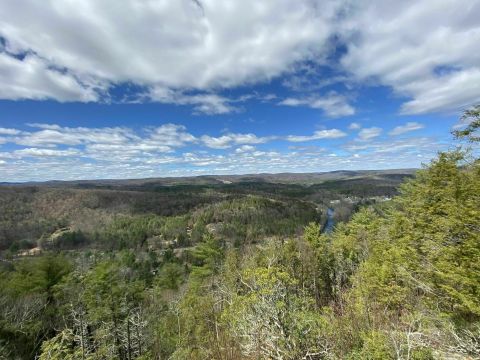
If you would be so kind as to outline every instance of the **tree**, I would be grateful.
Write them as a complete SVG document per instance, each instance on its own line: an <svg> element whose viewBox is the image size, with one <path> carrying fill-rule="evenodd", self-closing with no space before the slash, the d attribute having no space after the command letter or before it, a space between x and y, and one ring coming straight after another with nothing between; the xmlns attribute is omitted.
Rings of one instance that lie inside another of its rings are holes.
<svg viewBox="0 0 480 360"><path fill-rule="evenodd" d="M71 270L71 263L61 255L47 255L39 258L29 259L16 262L12 271L1 273L0 280L1 293L0 298L1 304L0 309L0 339L13 354L26 358L32 358L38 351L42 341L55 335L55 330L61 322L60 315L57 310L57 299L56 288Z"/></svg>
<svg viewBox="0 0 480 360"><path fill-rule="evenodd" d="M204 278L217 273L223 257L223 248L220 240L210 233L203 235L203 239L192 252L192 254L194 261L194 265L192 271L192 275L195 277Z"/></svg>
<svg viewBox="0 0 480 360"><path fill-rule="evenodd" d="M466 138L470 142L480 142L480 136L476 135L476 133L480 128L480 104L465 111L461 119L461 123L467 123L466 129L461 130L457 130L453 132L454 136L458 139L462 139Z"/></svg>

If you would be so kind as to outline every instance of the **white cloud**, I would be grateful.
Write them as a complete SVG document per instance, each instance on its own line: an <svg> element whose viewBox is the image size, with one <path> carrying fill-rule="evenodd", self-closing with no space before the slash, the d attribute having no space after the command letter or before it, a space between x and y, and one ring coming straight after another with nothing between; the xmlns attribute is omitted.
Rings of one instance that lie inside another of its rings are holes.
<svg viewBox="0 0 480 360"><path fill-rule="evenodd" d="M197 141L193 135L187 132L185 126L173 124L166 124L153 128L143 129L141 134L131 129L118 127L91 128L79 127L64 127L53 124L41 124L33 123L28 125L36 130L32 131L15 132L20 135L5 138L3 142L8 142L29 147L14 152L15 157L28 156L61 156L80 155L97 160L131 161L139 157L152 157L160 153L172 152L177 148L186 146ZM64 146L77 147L66 150L58 150L57 146Z"/></svg>
<svg viewBox="0 0 480 360"><path fill-rule="evenodd" d="M100 86L96 88L92 83L83 83L70 73L55 70L44 60L34 55L27 55L21 60L0 51L0 82L2 85L0 88L0 99L14 100L23 99L30 99L39 100L54 99L61 102L72 101L79 101L83 102L96 101L100 98L97 90L101 90Z"/></svg>
<svg viewBox="0 0 480 360"><path fill-rule="evenodd" d="M186 145L184 144L195 142L196 138L191 134L187 132L185 126L181 125L171 124L165 124L161 126L156 128L152 131L150 135L150 139L164 145L174 147L180 147Z"/></svg>
<svg viewBox="0 0 480 360"><path fill-rule="evenodd" d="M0 134L3 135L16 135L22 132L16 129L6 128L0 127Z"/></svg>
<svg viewBox="0 0 480 360"><path fill-rule="evenodd" d="M347 134L340 130L336 129L329 129L325 130L321 130L315 131L313 135L309 136L291 135L290 135L285 138L287 141L294 142L303 142L322 139L331 139L340 138L346 136Z"/></svg>
<svg viewBox="0 0 480 360"><path fill-rule="evenodd" d="M342 24L342 34L348 50L347 55L342 58L342 65L360 81L372 79L383 85L391 86L398 95L411 98L402 107L402 112L408 114L457 110L480 100L480 53L477 48L480 41L480 24L478 20L480 13L480 1L449 0L441 1L434 0L416 1L412 0L402 1L388 0L386 1L356 1Z"/></svg>
<svg viewBox="0 0 480 360"><path fill-rule="evenodd" d="M233 100L229 99L225 97L210 93L193 94L187 94L177 91L173 91L169 89L160 87L152 87L146 95L146 96L153 101L164 103L170 103L178 105L192 105L195 113L202 113L210 115L221 114L225 114L237 111L239 109L232 105Z"/></svg>
<svg viewBox="0 0 480 360"><path fill-rule="evenodd" d="M407 122L406 124L399 126L395 127L394 129L389 132L389 135L395 136L396 135L400 135L409 132L417 130L424 128L424 125L417 122Z"/></svg>
<svg viewBox="0 0 480 360"><path fill-rule="evenodd" d="M65 127L54 124L30 123L26 124L35 130L29 131L20 131L16 129L8 129L8 133L17 134L4 138L0 138L3 143L11 143L27 147L16 152L17 155L29 155L42 154L46 156L63 155L70 154L65 150L58 150L59 146L70 147L69 150L80 149L83 155L97 160L116 159L123 161L130 160L140 156L152 157L156 154L173 152L177 149L189 146L202 146L213 149L227 149L238 145L237 152L252 152L256 149L252 145L263 144L275 140L293 142L302 142L323 139L335 139L348 135L339 129L327 129L314 131L313 135L261 136L251 133L227 133L218 137L209 135L194 136L182 125L169 123L136 131L130 128L118 127L91 128L81 127Z"/></svg>
<svg viewBox="0 0 480 360"><path fill-rule="evenodd" d="M162 176L180 176L210 174L227 174L273 172L314 172L344 169L393 168L418 167L422 161L434 156L439 146L431 141L420 141L416 139L407 143L395 143L391 152L376 151L386 148L384 144L370 151L362 150L347 154L288 152L284 153L275 151L258 151L243 153L238 153L234 150L221 155L192 152L173 157L169 156L160 156L141 162L133 162L105 161L95 162L79 161L70 157L54 158L42 158L36 159L34 168L31 162L26 160L9 162L1 167L5 174L4 178L13 181L57 179L120 178L135 178ZM357 158L352 154L358 154Z"/></svg>
<svg viewBox="0 0 480 360"><path fill-rule="evenodd" d="M40 62L33 71L20 71L23 78L9 77L10 90L18 88L16 98L36 98L53 97L62 101L73 100L93 100L95 95L84 89L75 79L93 78L111 83L130 82L147 86L159 86L171 89L207 89L231 87L270 79L289 70L294 63L307 59L321 59L326 53L326 44L331 33L331 25L338 7L335 1L323 1L321 8L312 3L283 0L272 2L259 2L255 0L220 2L213 0L193 1L189 0L140 2L133 0L119 1L111 0L54 1L47 4L32 0L20 0L13 2L0 2L0 36L6 39L6 50L17 55L28 51L39 56L12 66L30 66L31 61ZM50 90L46 91L41 87L30 90L28 84L50 84ZM69 70L67 74L49 71L52 67ZM8 65L1 63L2 72ZM15 62L10 56L8 61Z"/></svg>
<svg viewBox="0 0 480 360"><path fill-rule="evenodd" d="M317 130L312 135L260 136L253 133L227 133L221 136L191 134L185 126L177 124L164 124L159 126L140 129L120 128L82 128L65 127L54 124L30 124L32 130L6 136L7 146L2 145L0 156L3 181L15 181L61 179L116 178L136 178L162 176L272 172L313 172L346 169L397 168L419 166L421 161L427 161L449 145L430 138L391 138L381 141L375 138L381 131L380 127L363 129L359 132L359 139L333 147L322 147L305 144L293 144L289 146L285 142L301 143L313 140L342 138L348 134L336 129ZM16 146L7 151L10 142L18 145L29 142L39 145L25 145L20 149ZM213 152L210 148L222 150ZM274 141L268 145L258 145Z"/></svg>
<svg viewBox="0 0 480 360"><path fill-rule="evenodd" d="M353 122L348 126L350 127L347 127L351 130L357 130L361 128L361 125L359 123Z"/></svg>
<svg viewBox="0 0 480 360"><path fill-rule="evenodd" d="M248 144L248 145L265 143L274 140L284 140L290 142L304 142L323 139L334 139L346 136L347 134L338 129L327 129L325 130L321 130L315 131L313 135L288 135L283 137L277 136L269 136L259 137L254 134L237 134L231 133L218 137L214 137L206 135L202 136L201 139L205 146L216 149L226 149L235 145ZM249 147L241 147L242 150L249 149Z"/></svg>
<svg viewBox="0 0 480 360"><path fill-rule="evenodd" d="M243 145L235 150L235 152L241 154L239 153L244 153L251 152L255 151L255 147L250 145Z"/></svg>
<svg viewBox="0 0 480 360"><path fill-rule="evenodd" d="M250 144L259 144L264 143L273 139L275 137L259 137L254 134L249 133L247 134L243 134L230 133L218 137L214 137L207 135L202 136L201 140L206 147L217 149L224 149L229 148L235 145Z"/></svg>
<svg viewBox="0 0 480 360"><path fill-rule="evenodd" d="M355 109L348 103L348 99L341 95L332 92L324 96L314 96L302 98L288 98L281 101L278 105L291 106L305 106L316 109L320 109L324 111L327 116L332 117L336 117L353 115L355 113Z"/></svg>
<svg viewBox="0 0 480 360"><path fill-rule="evenodd" d="M402 153L409 156L419 154L423 155L426 160L436 155L436 152L445 147L445 145L432 138L424 137L412 137L412 138L383 141L361 142L353 142L349 143L344 146L345 150L356 153L358 152L378 154L386 154L386 159L390 159L392 164L398 161L396 154L400 154Z"/></svg>
<svg viewBox="0 0 480 360"><path fill-rule="evenodd" d="M368 141L374 139L374 138L379 136L382 132L382 129L378 127L372 127L370 128L365 128L359 131L358 135L358 139L361 141Z"/></svg>
<svg viewBox="0 0 480 360"><path fill-rule="evenodd" d="M131 130L119 127L111 128L96 128L76 127L78 128L62 127L57 125L45 124L28 124L32 127L41 129L42 130L31 132L25 132L13 139L16 144L28 146L54 146L58 144L69 145L77 145L91 143L120 144L126 143L137 136Z"/></svg>
<svg viewBox="0 0 480 360"><path fill-rule="evenodd" d="M90 158L100 160L136 161L139 159L150 161L160 154L173 152L175 149L184 147L197 141L196 137L186 131L186 126L168 123L155 128L150 128L146 130L145 134L138 134L129 129L122 129L127 132L128 136L124 141L110 142L99 141L90 143L86 145L86 153Z"/></svg>
<svg viewBox="0 0 480 360"><path fill-rule="evenodd" d="M332 139L347 136L344 132L337 129L319 130L312 135L261 136L251 133L227 133L217 137L205 134L197 136L193 135L182 125L169 123L158 126L136 130L120 127L91 128L79 127L66 127L55 124L29 123L30 131L22 131L15 129L8 129L9 136L4 141L25 147L0 154L1 159L9 160L7 176L24 172L22 176L27 177L27 169L34 171L30 177L34 177L36 171L41 172L46 179L60 174L59 169L76 166L69 174L63 174L61 178L83 178L107 174L109 178L113 174L105 173L106 169L110 169L118 177L133 176L126 169L143 172L147 169L154 171L155 167L175 165L183 167L187 164L197 166L230 165L234 163L241 167L245 164L257 165L262 164L267 165L267 159L284 164L283 154L275 151L259 151L254 145L262 144L275 140L279 141L300 142L321 139ZM324 148L308 147L298 152L308 157L323 154ZM100 173L93 175L91 170L81 175L80 170L86 171L85 163L89 163ZM241 162L224 159L228 152L242 158ZM214 154L206 148L224 150L219 154ZM180 149L187 149L194 152L179 155ZM50 175L47 171L47 163L54 168ZM102 163L105 169L98 170Z"/></svg>
<svg viewBox="0 0 480 360"><path fill-rule="evenodd" d="M30 148L26 148L14 151L13 155L21 157L58 157L77 156L82 155L80 151L76 149L58 150L52 149Z"/></svg>
<svg viewBox="0 0 480 360"><path fill-rule="evenodd" d="M332 73L333 68L329 68L328 77L325 76L325 67L317 67L314 63L303 63L296 66L294 74L288 74L282 82L282 85L287 88L297 92L308 92L317 91L323 88L338 84L343 84L350 85L350 80L348 76L341 74ZM331 31L334 31L333 27Z"/></svg>
<svg viewBox="0 0 480 360"><path fill-rule="evenodd" d="M459 70L447 75L433 77L429 79L422 79L406 85L404 89L414 94L414 99L403 104L401 110L405 114L415 114L426 113L436 111L442 111L461 110L479 102L480 100L480 68Z"/></svg>

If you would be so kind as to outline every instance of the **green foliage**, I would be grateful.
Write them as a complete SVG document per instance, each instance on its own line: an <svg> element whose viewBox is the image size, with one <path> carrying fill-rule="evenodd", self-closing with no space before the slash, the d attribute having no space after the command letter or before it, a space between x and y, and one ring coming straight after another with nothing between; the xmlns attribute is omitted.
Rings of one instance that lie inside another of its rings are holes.
<svg viewBox="0 0 480 360"><path fill-rule="evenodd" d="M415 263L410 266L418 275L425 286L431 290L430 300L450 312L452 305L455 309L453 314L463 317L480 317L480 311L480 267L479 263L471 260L480 257L480 234L479 230L480 216L479 206L480 170L479 163L465 164L465 155L459 152L440 154L438 159L434 161L428 169L420 174L416 181L405 185L404 194L399 202L403 212L396 214L397 222L409 228L408 236L399 237L399 241L413 250L413 254L421 266L417 268Z"/></svg>
<svg viewBox="0 0 480 360"><path fill-rule="evenodd" d="M223 258L223 252L222 245L219 239L210 234L205 234L202 242L200 242L196 248L192 251L193 261L192 276L200 278L204 278L216 274Z"/></svg>
<svg viewBox="0 0 480 360"><path fill-rule="evenodd" d="M52 335L60 321L59 315L56 311L57 305L56 288L71 270L71 265L69 261L61 256L48 255L37 259L18 261L10 271L0 273L0 284L1 292L0 296L2 307L0 314L0 338L6 351L22 358L31 358L38 350L44 337Z"/></svg>
<svg viewBox="0 0 480 360"><path fill-rule="evenodd" d="M38 359L41 360L72 360L81 359L82 355L80 349L76 348L72 345L74 342L74 336L72 332L67 329L62 331L54 337L50 339L43 342L41 349L41 353Z"/></svg>
<svg viewBox="0 0 480 360"><path fill-rule="evenodd" d="M362 337L363 344L361 350L354 351L350 354L348 358L354 360L354 359L363 360L382 360L395 359L392 349L389 348L388 344L388 340L385 334L375 331L373 331L366 334L363 334Z"/></svg>
<svg viewBox="0 0 480 360"><path fill-rule="evenodd" d="M163 289L167 289L178 290L179 287L183 280L184 274L184 268L180 264L176 263L167 263L163 265L156 279L156 283L159 287Z"/></svg>

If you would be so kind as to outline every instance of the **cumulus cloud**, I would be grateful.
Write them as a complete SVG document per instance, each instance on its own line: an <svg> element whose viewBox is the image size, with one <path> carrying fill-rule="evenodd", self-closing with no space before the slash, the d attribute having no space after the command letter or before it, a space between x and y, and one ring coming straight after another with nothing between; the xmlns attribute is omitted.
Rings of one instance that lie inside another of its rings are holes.
<svg viewBox="0 0 480 360"><path fill-rule="evenodd" d="M93 159L100 160L112 160L116 159L120 161L134 161L139 158L148 158L150 162L159 154L170 153L177 149L188 145L197 141L196 137L186 131L186 128L182 125L172 124L168 123L155 128L146 129L145 134L139 134L135 133L130 129L122 129L128 133L128 137L124 139L119 138L117 142L108 142L100 141L88 143L85 147L85 155ZM108 132L112 129L104 129Z"/></svg>
<svg viewBox="0 0 480 360"><path fill-rule="evenodd" d="M477 103L480 99L480 67L475 69L455 70L451 74L413 81L405 86L405 90L414 95L414 99L406 102L402 105L401 112L405 114L419 114L440 111L446 112L465 108Z"/></svg>
<svg viewBox="0 0 480 360"><path fill-rule="evenodd" d="M303 142L315 140L326 139L334 139L343 137L347 135L347 134L342 131L338 129L328 129L326 130L321 130L315 131L313 135L308 136L294 135L290 135L285 138L287 141L294 142Z"/></svg>
<svg viewBox="0 0 480 360"><path fill-rule="evenodd" d="M255 147L250 145L243 145L235 150L236 153L242 153L253 152L255 149Z"/></svg>
<svg viewBox="0 0 480 360"><path fill-rule="evenodd" d="M357 130L361 128L361 125L359 123L353 122L348 126L350 127L347 127L351 130Z"/></svg>
<svg viewBox="0 0 480 360"><path fill-rule="evenodd" d="M0 95L0 99L54 99L60 101L109 101L109 89L122 84L133 84L144 90L141 100L192 106L195 113L225 114L239 110L234 100L222 95L222 90L269 81L285 74L283 84L293 91L317 91L322 88L342 84L349 89L361 83L387 85L406 101L399 110L406 114L452 111L467 107L480 99L480 53L477 48L480 41L480 2L463 0L349 1L318 0L306 1L284 0L269 2L242 0L223 2L212 0L146 1L124 0L120 4L115 0L51 1L47 4L34 0L1 1L0 4ZM337 117L355 114L355 109L342 94L330 93L323 96L292 96L282 101L282 105L310 107L323 110L327 116ZM338 45L345 47L346 53L338 56Z"/></svg>
<svg viewBox="0 0 480 360"><path fill-rule="evenodd" d="M371 2L367 1L355 2L341 25L343 40L347 46L347 53L341 60L342 66L360 81L371 79L383 85L392 87L396 93L403 97L412 98L402 105L402 112L408 114L457 110L478 101L480 97L480 53L477 48L480 41L480 26L478 19L480 12L480 1L445 1L427 0L418 2L413 0L403 1L388 0Z"/></svg>
<svg viewBox="0 0 480 360"><path fill-rule="evenodd" d="M261 136L251 133L229 133L219 136L191 134L185 126L177 124L165 124L160 126L134 130L127 128L96 128L92 129L63 127L55 124L31 124L33 130L14 135L7 135L6 141L17 145L6 152L3 144L0 159L3 181L17 181L59 179L123 178L212 174L223 174L294 171L307 172L347 169L415 167L428 160L448 144L442 144L431 138L400 138L387 141L362 141L354 140L338 147L294 145L288 147L278 146L277 142L301 142L320 139L339 138L347 135L337 129L318 130L313 135ZM18 140L34 138L39 145L19 147ZM42 135L46 130L66 134L63 138ZM274 139L276 143L266 144ZM219 149L214 152L209 148Z"/></svg>
<svg viewBox="0 0 480 360"><path fill-rule="evenodd" d="M154 87L150 89L146 95L150 100L165 103L169 103L179 105L193 105L194 112L212 115L221 114L225 114L238 111L239 109L231 104L236 101L211 93L187 94L161 87Z"/></svg>
<svg viewBox="0 0 480 360"><path fill-rule="evenodd" d="M394 136L417 130L424 128L424 125L417 122L407 122L406 124L395 127L394 129L389 132L389 136L390 135Z"/></svg>
<svg viewBox="0 0 480 360"><path fill-rule="evenodd" d="M435 155L437 151L445 147L445 145L432 138L426 137L411 137L413 138L399 139L392 141L387 141L357 142L352 142L344 145L344 149L351 152L358 152L380 154L387 154L390 158L392 164L396 162L396 158L397 154L404 154L405 156L414 154L417 155L421 155L426 160L428 160Z"/></svg>
<svg viewBox="0 0 480 360"><path fill-rule="evenodd" d="M325 45L330 35L331 24L336 14L337 2L326 0L319 9L313 3L283 0L273 3L244 0L225 3L212 0L193 1L189 0L139 3L133 0L122 1L120 6L117 1L53 1L47 5L34 0L20 0L0 3L0 34L6 41L6 51L15 54L30 52L39 56L18 60L3 54L1 66L4 70L7 66L27 67L36 66L35 71L23 71L20 80L13 76L8 79L11 88L20 88L15 97L30 98L54 97L60 100L94 100L96 95L83 90L81 82L75 80L91 77L112 83L130 82L147 86L162 86L171 89L206 89L231 87L270 79L289 70L294 63L310 58L322 58L326 53ZM42 90L37 87L28 92L29 84L41 83L50 91ZM52 67L69 70L67 74L51 71Z"/></svg>
<svg viewBox="0 0 480 360"><path fill-rule="evenodd" d="M382 133L382 129L378 127L371 127L369 128L365 128L359 131L358 136L358 140L363 141L368 141L373 139L377 137Z"/></svg>
<svg viewBox="0 0 480 360"><path fill-rule="evenodd" d="M80 151L76 149L59 150L53 149L29 148L25 148L23 149L14 151L14 156L23 157L60 157L75 156L82 155Z"/></svg>
<svg viewBox="0 0 480 360"><path fill-rule="evenodd" d="M227 133L219 136L205 135L196 136L187 131L186 127L182 125L169 123L156 127L149 127L137 132L130 128L120 127L88 128L84 127L66 127L55 124L29 123L33 131L22 131L15 129L3 129L10 135L0 139L5 143L11 143L27 147L15 153L19 155L33 155L37 154L48 156L78 154L68 152L77 149L81 149L83 155L98 159L112 159L116 157L120 160L130 159L135 156L143 154L167 153L186 146L201 146L212 149L226 149L237 146L237 152L251 152L256 149L251 145L263 144L275 140L293 142L302 142L323 139L334 139L344 137L346 133L338 129L331 129L317 130L311 135L293 135L281 136L275 135L261 136L251 133ZM59 146L71 147L67 150L58 150Z"/></svg>
<svg viewBox="0 0 480 360"><path fill-rule="evenodd" d="M332 117L336 117L353 115L355 113L355 109L348 103L348 99L346 97L333 92L323 96L314 96L302 98L287 98L278 103L279 105L290 106L306 106L315 109L319 109L324 111L327 116Z"/></svg>
<svg viewBox="0 0 480 360"><path fill-rule="evenodd" d="M294 73L286 75L284 80L282 81L282 85L288 89L298 92L311 92L315 91L338 84L345 84L350 85L350 79L347 75L343 74L332 73L332 67L322 66L318 66L314 63L302 63L296 66ZM329 77L325 77L325 73L329 73Z"/></svg>
<svg viewBox="0 0 480 360"><path fill-rule="evenodd" d="M8 128L6 128L0 127L0 135L16 135L20 133L20 131L16 129Z"/></svg>
<svg viewBox="0 0 480 360"><path fill-rule="evenodd" d="M0 81L2 85L0 88L0 99L14 100L25 99L43 100L50 99L54 99L61 102L74 101L89 102L99 100L99 92L103 88L92 83L79 81L75 76L68 72L62 72L51 67L48 62L35 55L30 54L26 56L21 60L4 52L0 52Z"/></svg>
<svg viewBox="0 0 480 360"><path fill-rule="evenodd" d="M182 170L181 175L199 174L198 167L211 174L219 171L226 173L269 171L288 171L311 170L312 163L320 164L320 158L324 159L327 155L326 149L314 146L297 148L293 151L265 150L256 147L272 141L302 142L311 140L340 138L347 135L338 129L317 130L313 135L261 136L251 133L229 133L219 136L191 134L185 126L171 123L135 130L129 128L109 127L100 128L66 127L55 124L30 123L30 130L9 129L5 142L17 145L9 151L0 152L4 179L8 181L63 179L146 177L164 175L179 175L178 170ZM328 164L324 160L322 170ZM213 152L208 149L222 150Z"/></svg>
<svg viewBox="0 0 480 360"><path fill-rule="evenodd" d="M254 134L249 133L245 134L228 133L224 135L217 137L206 135L202 136L201 140L205 146L215 149L224 149L229 148L235 145L250 144L261 144L273 139L275 137L259 137Z"/></svg>
<svg viewBox="0 0 480 360"><path fill-rule="evenodd" d="M183 146L188 143L195 142L196 138L191 134L186 131L186 127L182 125L172 124L165 124L161 126L156 128L152 131L150 135L150 139L157 142L167 146L176 147Z"/></svg>
<svg viewBox="0 0 480 360"><path fill-rule="evenodd" d="M16 144L30 146L55 146L59 144L66 145L76 145L92 143L117 144L123 144L128 142L137 136L131 130L119 127L109 128L94 128L78 127L74 128L61 126L53 124L40 124L34 123L28 125L41 130L30 132L24 132L13 139Z"/></svg>
<svg viewBox="0 0 480 360"><path fill-rule="evenodd" d="M257 150L255 146L273 141L303 142L322 139L332 139L344 137L346 133L337 129L316 130L313 135L259 136L253 133L228 133L218 136L214 136L206 134L196 136L190 133L184 125L168 123L155 127L149 127L138 130L122 127L87 128L83 127L66 127L55 124L29 123L30 131L22 131L15 129L8 129L6 137L0 139L0 143L11 143L24 148L8 152L0 153L0 157L5 159L73 157L77 159L89 159L95 161L102 161L134 164L138 162L145 163L149 166L178 162L178 150L186 148L204 148L204 153L210 156L209 149L224 150L235 148L234 153L239 154L248 154L254 158L264 156L264 151ZM207 164L204 160L189 161L198 165L200 162Z"/></svg>
<svg viewBox="0 0 480 360"><path fill-rule="evenodd" d="M373 143L363 144L369 148L345 149L353 153L339 154L315 151L307 152L254 151L240 152L233 150L220 154L210 154L199 151L186 152L175 156L161 155L149 158L142 158L128 162L103 160L93 161L71 157L47 157L35 159L35 167L28 158L3 160L2 169L4 175L3 179L14 181L57 179L125 178L135 178L165 176L179 176L213 174L228 174L270 172L313 172L345 169L392 168L418 167L422 161L428 161L441 146L433 140L425 138L389 142L387 147L385 143Z"/></svg>

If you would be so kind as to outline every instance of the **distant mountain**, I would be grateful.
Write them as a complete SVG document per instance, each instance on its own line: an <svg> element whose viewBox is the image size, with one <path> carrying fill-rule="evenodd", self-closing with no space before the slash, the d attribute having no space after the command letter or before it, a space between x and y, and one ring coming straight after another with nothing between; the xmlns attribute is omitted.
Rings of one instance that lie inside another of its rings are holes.
<svg viewBox="0 0 480 360"><path fill-rule="evenodd" d="M54 180L42 182L0 182L0 186L29 186L52 187L64 187L68 188L75 187L85 188L108 187L153 186L186 185L205 185L224 184L242 182L262 182L309 185L318 184L326 181L356 179L365 178L390 179L400 179L413 175L417 169L391 169L389 170L360 170L356 171L346 170L340 170L328 172L308 173L267 173L235 175L206 175L191 177L168 177L133 179L109 179L87 180L78 180L66 181Z"/></svg>

